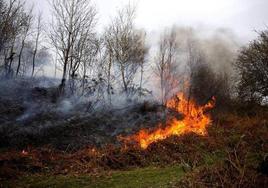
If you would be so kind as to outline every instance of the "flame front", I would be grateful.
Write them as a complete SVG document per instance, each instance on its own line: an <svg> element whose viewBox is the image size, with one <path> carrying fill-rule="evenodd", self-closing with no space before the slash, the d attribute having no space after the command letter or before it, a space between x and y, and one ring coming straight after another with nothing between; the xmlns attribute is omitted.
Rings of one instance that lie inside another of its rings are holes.
<svg viewBox="0 0 268 188"><path fill-rule="evenodd" d="M212 122L210 115L205 114L206 110L210 109L214 107L215 100L214 98L207 104L203 106L199 106L192 100L187 100L183 93L179 93L172 99L168 101L166 107L174 110L184 115L184 117L181 121L176 118L173 118L168 121L165 128L160 128L155 130L151 132L145 129L141 130L136 134L123 138L124 141L129 142L135 142L139 144L142 149L145 149L151 144L158 141L163 140L173 135L180 135L191 132L195 133L199 135L207 135L207 130L206 132L207 126Z"/></svg>

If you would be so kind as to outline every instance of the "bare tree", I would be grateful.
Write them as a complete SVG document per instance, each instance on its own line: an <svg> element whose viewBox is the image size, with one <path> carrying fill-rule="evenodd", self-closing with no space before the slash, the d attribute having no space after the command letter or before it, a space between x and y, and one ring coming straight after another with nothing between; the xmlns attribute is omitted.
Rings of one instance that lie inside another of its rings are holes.
<svg viewBox="0 0 268 188"><path fill-rule="evenodd" d="M32 66L32 78L34 75L36 62L34 61L36 61L36 57L39 47L40 38L42 31L43 28L42 23L42 15L40 12L37 18L37 25L36 32L35 45L33 53Z"/></svg>
<svg viewBox="0 0 268 188"><path fill-rule="evenodd" d="M22 32L21 45L18 56L18 63L16 72L16 76L18 76L20 70L22 58L23 52L25 46L26 40L28 36L32 25L33 17L32 12L32 8L29 13L27 13L23 14L22 19L22 25L23 23Z"/></svg>
<svg viewBox="0 0 268 188"><path fill-rule="evenodd" d="M86 43L89 42L90 37L95 24L96 18L96 11L95 7L91 3L91 1L85 0L53 0L52 5L53 14L53 18L52 29L50 33L50 37L52 44L55 48L63 67L62 74L62 78L60 86L59 85L60 92L63 92L68 78L68 74L74 76L80 66L82 54L81 51L83 51ZM69 73L72 69L71 74Z"/></svg>
<svg viewBox="0 0 268 188"><path fill-rule="evenodd" d="M161 37L160 41L158 45L158 49L157 54L155 58L155 67L154 72L159 79L160 80L160 84L161 100L163 106L166 103L168 98L173 94L175 93L171 92L177 87L178 87L177 78L177 74L178 58L177 60L178 54L178 45L176 39L176 32L175 28L170 31L166 31Z"/></svg>
<svg viewBox="0 0 268 188"><path fill-rule="evenodd" d="M0 2L0 15L1 13L0 20L0 55L4 57L4 64L5 76L10 77L12 73L12 65L16 54L15 50L16 50L15 44L18 38L18 37L21 33L25 23L23 18L27 14L24 9L24 2L23 2L19 0L10 0L9 2L3 1Z"/></svg>
<svg viewBox="0 0 268 188"><path fill-rule="evenodd" d="M112 100L111 102L112 88L113 90L112 83L112 68L114 60L113 40L113 38L111 34L110 30L106 30L104 36L104 45L105 49L104 56L102 63L102 67L103 71L105 74L107 81L107 91L109 103L111 104Z"/></svg>
<svg viewBox="0 0 268 188"><path fill-rule="evenodd" d="M149 51L149 47L145 44L146 33L143 31L139 31L141 32L140 34L141 36L139 41L137 41L137 42L141 43L136 46L139 46L139 54L140 54L139 56L141 57L139 63L140 71L140 75L139 92L139 96L142 97L144 88L143 89L144 79L144 73L147 61L146 57Z"/></svg>
<svg viewBox="0 0 268 188"><path fill-rule="evenodd" d="M92 71L98 72L97 67L95 67L95 65L98 60L98 54L101 53L101 41L96 38L96 36L92 36L89 40L85 41L84 51L81 51L81 60L80 60L82 64L81 74L82 78L82 93L83 95L86 87L86 83L89 77L93 77L97 75L92 74ZM81 49L83 49L82 46ZM90 69L91 71L91 72L89 71Z"/></svg>
<svg viewBox="0 0 268 188"><path fill-rule="evenodd" d="M11 0L8 2L4 1L0 1L0 48L0 53L5 47L6 49L6 43L7 43L13 39L13 37L17 35L19 30L20 25L20 17L23 11L23 9L24 3L18 0Z"/></svg>
<svg viewBox="0 0 268 188"><path fill-rule="evenodd" d="M120 73L121 80L123 91L128 94L130 88L133 84L136 74L141 62L143 62L146 54L147 53L147 49L144 42L144 38L142 33L135 29L134 25L135 11L135 7L129 5L120 10L119 9L117 16L113 20L109 27L108 27L106 31L105 42L109 59L108 63L109 65L108 71L111 69L112 64L117 68Z"/></svg>

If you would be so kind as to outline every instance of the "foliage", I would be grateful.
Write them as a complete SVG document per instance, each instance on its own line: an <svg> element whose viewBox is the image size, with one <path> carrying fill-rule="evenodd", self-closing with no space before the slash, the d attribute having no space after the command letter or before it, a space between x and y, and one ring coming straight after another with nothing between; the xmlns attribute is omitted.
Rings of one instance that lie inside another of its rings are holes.
<svg viewBox="0 0 268 188"><path fill-rule="evenodd" d="M217 101L217 106L219 106L222 108L227 105L230 101L230 85L227 74L225 73L216 73L209 64L201 60L193 67L192 68L192 75L190 79L190 85L191 93L192 97L196 100L198 104L202 105L204 104L213 97L215 97Z"/></svg>
<svg viewBox="0 0 268 188"><path fill-rule="evenodd" d="M238 70L240 78L238 85L239 97L247 101L256 101L260 102L263 98L268 96L268 30L264 31L259 34L259 38L251 42L248 46L243 48L240 53L238 58L235 64Z"/></svg>

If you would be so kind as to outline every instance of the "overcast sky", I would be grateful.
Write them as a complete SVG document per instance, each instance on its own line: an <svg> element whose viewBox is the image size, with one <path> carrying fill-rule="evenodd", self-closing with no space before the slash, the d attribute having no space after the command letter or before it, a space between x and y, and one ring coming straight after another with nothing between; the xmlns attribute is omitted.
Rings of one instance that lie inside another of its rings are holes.
<svg viewBox="0 0 268 188"><path fill-rule="evenodd" d="M144 28L150 33L164 28L162 27L175 25L182 26L187 26L207 28L228 28L233 30L237 36L244 40L250 40L256 36L254 30L263 30L268 24L268 0L136 0L132 1L126 0L91 0L96 4L98 11L99 23L98 27L101 28L108 23L111 17L115 14L116 10L129 2L134 2L138 6L136 23L138 27ZM44 16L48 15L49 9L48 0L25 0L30 4L32 1L36 6L36 7L44 12Z"/></svg>

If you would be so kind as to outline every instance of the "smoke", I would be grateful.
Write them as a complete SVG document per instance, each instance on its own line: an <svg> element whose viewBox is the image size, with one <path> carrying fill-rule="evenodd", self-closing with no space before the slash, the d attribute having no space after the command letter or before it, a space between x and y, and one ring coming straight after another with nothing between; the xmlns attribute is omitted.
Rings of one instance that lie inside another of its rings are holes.
<svg viewBox="0 0 268 188"><path fill-rule="evenodd" d="M195 49L194 50L195 55L201 54L204 60L216 74L223 75L227 75L229 80L232 81L235 77L235 71L233 67L233 64L236 59L239 49L242 45L242 43L231 29L221 28L215 29L203 27L185 27L173 26L172 28L168 28L165 30L157 34L154 31L154 37L150 38L155 40L150 42L152 47L150 57L149 67L147 74L147 78L150 82L146 84L153 92L154 96L159 99L160 93L159 86L160 82L159 80L152 70L154 69L155 65L155 59L159 43L154 39L159 39L161 35L167 31L172 31L173 29L176 33L176 40L178 47L178 54L176 58L177 68L177 76L173 79L177 79L179 84L178 89L183 86L188 79L189 82L189 77L188 73L189 69L188 65L189 59L189 46Z"/></svg>
<svg viewBox="0 0 268 188"><path fill-rule="evenodd" d="M208 62L217 72L221 72L222 71L228 73L233 74L233 67L232 65L237 56L237 53L241 45L240 44L236 39L235 35L232 31L225 29L217 29L210 38L203 40L201 40L201 47L205 54Z"/></svg>
<svg viewBox="0 0 268 188"><path fill-rule="evenodd" d="M130 134L136 131L142 127L154 126L162 117L154 112L156 108L153 103L144 104L139 98L127 96L123 94L114 94L112 97L112 104L105 100L102 100L100 93L92 93L87 96L80 96L71 93L67 90L66 95L59 98L55 101L54 91L56 91L60 80L47 78L21 78L19 79L1 80L0 85L0 148L10 146L23 148L31 144L43 145L50 144L60 149L85 147L90 144L99 145L116 142L116 136L120 134Z"/></svg>
<svg viewBox="0 0 268 188"><path fill-rule="evenodd" d="M158 36L154 35L149 36L148 38L154 41L149 41L151 47L150 56L144 72L144 88L148 88L149 91L153 91L152 95L148 91L147 96L141 97L137 94L130 96L116 91L109 97L106 92L105 86L101 85L97 87L95 92L91 92L85 95L72 94L71 91L67 91L68 94L64 97L57 99L56 92L60 80L45 77L41 78L41 77L34 79L28 78L16 80L3 80L0 82L1 90L0 94L1 98L6 97L10 100L16 99L25 110L23 114L15 119L18 121L24 121L37 116L42 113L47 112L59 114L68 115L80 112L86 112L94 110L100 111L104 110L123 109L146 100L148 101L159 100L159 80L155 75L153 71L155 66L155 58L157 50L157 40L161 34L158 32ZM232 65L237 55L237 52L241 43L237 39L236 35L230 30L221 28L221 29L202 28L182 27L175 26L169 30L176 30L176 41L178 45L178 54L176 58L177 64L177 74L174 79L178 79L178 88L183 86L184 83L187 79L187 67L189 48L189 43L193 43L197 51L203 54L207 63L211 66L216 73L229 75L230 79L235 73ZM139 75L137 75L136 81L139 82Z"/></svg>
<svg viewBox="0 0 268 188"><path fill-rule="evenodd" d="M238 38L232 30L223 28L217 29L206 28L202 27L203 28L181 27L177 27L177 40L180 47L181 52L182 56L187 54L187 47L190 42L194 43L196 50L204 54L207 63L209 63L213 69L217 72L225 71L228 73L232 72L233 69L232 64L235 59L237 55L238 50L242 44L236 39ZM184 62L179 62L182 63Z"/></svg>

